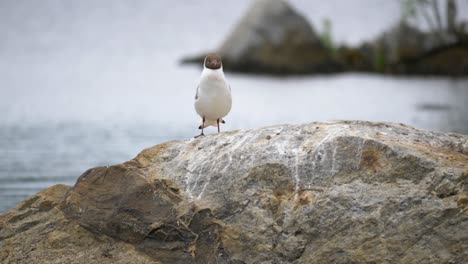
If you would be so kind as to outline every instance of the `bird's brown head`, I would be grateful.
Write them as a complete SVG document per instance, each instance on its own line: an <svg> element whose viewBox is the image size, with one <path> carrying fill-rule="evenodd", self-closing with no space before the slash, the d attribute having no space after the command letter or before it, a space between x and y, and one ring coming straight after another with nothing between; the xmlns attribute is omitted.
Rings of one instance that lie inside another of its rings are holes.
<svg viewBox="0 0 468 264"><path fill-rule="evenodd" d="M211 53L213 54L209 54L205 57L204 66L207 68L212 69L214 70L219 69L223 66L222 65L221 57L217 54Z"/></svg>

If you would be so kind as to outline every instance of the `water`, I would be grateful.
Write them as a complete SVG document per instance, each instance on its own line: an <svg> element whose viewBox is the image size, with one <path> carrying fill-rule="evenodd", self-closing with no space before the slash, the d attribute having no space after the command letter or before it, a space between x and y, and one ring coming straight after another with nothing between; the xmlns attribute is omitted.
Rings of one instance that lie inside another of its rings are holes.
<svg viewBox="0 0 468 264"><path fill-rule="evenodd" d="M112 1L20 1L0 1L0 167L0 212L4 212L29 195L56 183L74 184L78 176L90 167L119 163L132 158L144 148L172 139L187 139L196 134L199 120L193 109L193 98L200 70L197 66L181 66L178 62L181 57L217 47L245 10L249 1ZM298 123L336 119L356 119L401 122L427 129L458 132L468 134L468 79L395 77L364 74L347 74L307 77L275 78L264 76L247 76L227 73L233 92L233 109L223 130L243 129L286 123ZM335 40L351 44L375 37L379 32L398 19L399 10L398 1L376 0L340 1L291 1L318 26L325 16L333 20Z"/></svg>

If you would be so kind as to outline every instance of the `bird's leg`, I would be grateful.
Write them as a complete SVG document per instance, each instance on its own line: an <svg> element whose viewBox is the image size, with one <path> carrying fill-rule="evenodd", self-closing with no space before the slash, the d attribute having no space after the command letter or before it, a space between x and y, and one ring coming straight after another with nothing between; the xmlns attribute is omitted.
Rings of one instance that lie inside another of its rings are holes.
<svg viewBox="0 0 468 264"><path fill-rule="evenodd" d="M217 123L218 133L220 133L220 123L219 119L217 119Z"/></svg>
<svg viewBox="0 0 468 264"><path fill-rule="evenodd" d="M202 130L200 135L194 137L197 138L201 136L204 136L204 131L203 133L205 122L205 117L202 118L202 123L201 130Z"/></svg>

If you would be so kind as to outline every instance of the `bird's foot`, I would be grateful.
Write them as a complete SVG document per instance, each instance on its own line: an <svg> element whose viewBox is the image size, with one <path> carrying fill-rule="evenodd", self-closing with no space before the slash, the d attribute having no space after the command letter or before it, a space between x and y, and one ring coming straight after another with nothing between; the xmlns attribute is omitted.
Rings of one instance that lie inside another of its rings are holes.
<svg viewBox="0 0 468 264"><path fill-rule="evenodd" d="M222 119L221 122L223 124L227 123L225 121L225 120Z"/></svg>
<svg viewBox="0 0 468 264"><path fill-rule="evenodd" d="M201 124L198 128L198 129L202 129L203 128Z"/></svg>
<svg viewBox="0 0 468 264"><path fill-rule="evenodd" d="M198 138L202 136L206 136L204 135L206 134L202 133L198 135L193 138Z"/></svg>

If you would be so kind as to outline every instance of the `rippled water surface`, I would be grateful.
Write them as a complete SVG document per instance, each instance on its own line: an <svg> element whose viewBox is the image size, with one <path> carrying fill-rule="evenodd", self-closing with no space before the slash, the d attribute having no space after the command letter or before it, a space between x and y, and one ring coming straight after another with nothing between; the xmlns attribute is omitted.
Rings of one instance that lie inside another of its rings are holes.
<svg viewBox="0 0 468 264"><path fill-rule="evenodd" d="M120 163L133 157L142 149L164 141L175 139L187 139L197 133L198 118L194 112L192 103L200 68L195 66L180 66L178 60L185 55L215 48L244 12L249 1L136 1L31 1L1 1L0 9L0 212L7 210L27 196L56 183L74 184L78 176L90 167ZM233 92L234 105L224 130L245 129L287 123L298 123L336 119L357 119L406 123L424 129L458 132L468 134L468 79L458 79L423 77L413 78L358 74L281 78L262 76L249 76L227 73ZM333 20L333 33L337 41L353 44L372 38L398 19L399 11L398 1L381 0L339 1L315 1L291 1L320 29L321 22L326 16ZM464 13L468 8L460 8Z"/></svg>

